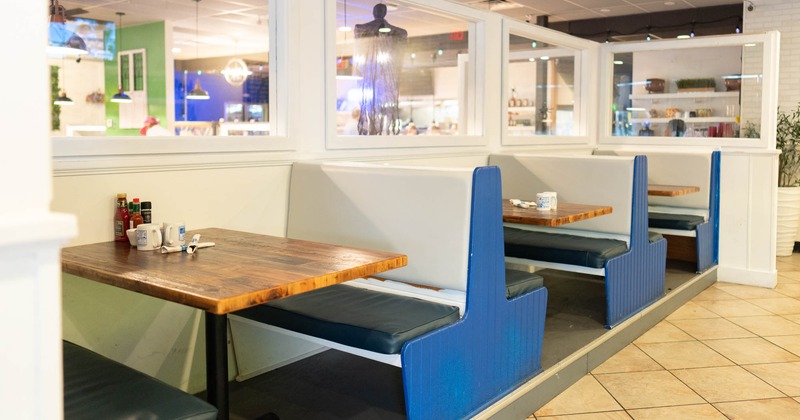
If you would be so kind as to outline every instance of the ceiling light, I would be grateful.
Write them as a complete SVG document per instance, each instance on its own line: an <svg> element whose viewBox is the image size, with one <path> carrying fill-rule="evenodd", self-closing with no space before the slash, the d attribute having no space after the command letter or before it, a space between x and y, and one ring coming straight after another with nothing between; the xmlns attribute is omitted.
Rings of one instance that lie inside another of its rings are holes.
<svg viewBox="0 0 800 420"><path fill-rule="evenodd" d="M117 103L128 103L132 102L132 98L126 94L123 90L122 85L122 75L118 74L119 82L118 86L119 88L117 93L113 95L110 101ZM118 36L116 37L117 45L117 55L118 73L121 67L119 64L120 56L121 40L122 36L121 32L122 26L122 16L126 13L120 12L115 13L119 16L119 24L116 30Z"/></svg>
<svg viewBox="0 0 800 420"><path fill-rule="evenodd" d="M664 5L669 6L674 6L675 4L675 2L673 1L666 1L665 0Z"/></svg>
<svg viewBox="0 0 800 420"><path fill-rule="evenodd" d="M65 90L61 90L60 95L54 101L54 105L74 105L74 103L66 94ZM62 56L62 64L61 68L63 81L61 83L62 89L65 85L66 79L66 72L65 61Z"/></svg>
<svg viewBox="0 0 800 420"><path fill-rule="evenodd" d="M689 39L690 37L690 35L684 34L680 35L679 36L678 34L677 39Z"/></svg>
<svg viewBox="0 0 800 420"><path fill-rule="evenodd" d="M173 52L171 53L177 54L182 52L182 49L178 47L173 47L171 51Z"/></svg>
<svg viewBox="0 0 800 420"><path fill-rule="evenodd" d="M549 60L550 57L548 56L543 56L539 58L543 61L545 61Z"/></svg>
<svg viewBox="0 0 800 420"><path fill-rule="evenodd" d="M611 11L610 9L606 8L602 8L598 10L603 13L607 13Z"/></svg>
<svg viewBox="0 0 800 420"><path fill-rule="evenodd" d="M347 25L347 1L345 0L344 3L344 22L343 26L339 27L339 31L346 32L352 31L353 28Z"/></svg>
<svg viewBox="0 0 800 420"><path fill-rule="evenodd" d="M200 77L203 72L198 70L193 89L186 95L186 99L199 100L205 100L210 99L208 92L203 89L200 84ZM200 0L193 0L196 4L196 11L195 44L196 50L195 59L197 60L199 57L199 38L198 34L199 22L199 4Z"/></svg>
<svg viewBox="0 0 800 420"><path fill-rule="evenodd" d="M54 102L55 105L65 106L74 105L74 103L70 98L66 96L66 92L62 91L59 96Z"/></svg>
<svg viewBox="0 0 800 420"><path fill-rule="evenodd" d="M231 59L221 71L222 74L227 82L232 86L240 86L246 81L247 77L253 73L242 59Z"/></svg>
<svg viewBox="0 0 800 420"><path fill-rule="evenodd" d="M613 64L617 65L621 65L624 64L623 61L619 60L615 60L614 59Z"/></svg>
<svg viewBox="0 0 800 420"><path fill-rule="evenodd" d="M533 62L537 59L534 58L532 57L528 59L528 61Z"/></svg>

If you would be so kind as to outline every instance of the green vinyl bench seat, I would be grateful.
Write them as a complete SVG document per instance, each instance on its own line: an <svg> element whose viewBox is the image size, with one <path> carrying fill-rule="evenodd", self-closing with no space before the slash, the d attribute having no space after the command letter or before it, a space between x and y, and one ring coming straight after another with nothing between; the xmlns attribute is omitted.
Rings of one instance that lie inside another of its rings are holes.
<svg viewBox="0 0 800 420"><path fill-rule="evenodd" d="M597 268L603 268L607 260L627 252L628 247L625 241L613 239L587 237L575 235L546 232L532 231L510 227L504 227L505 255L512 257Z"/></svg>
<svg viewBox="0 0 800 420"><path fill-rule="evenodd" d="M406 341L459 320L459 307L424 300L416 298L369 290L344 284L337 284L242 310L234 313L239 316L293 331L350 346L384 354L398 354Z"/></svg>
<svg viewBox="0 0 800 420"><path fill-rule="evenodd" d="M196 397L122 364L67 341L63 341L64 401L64 418L68 420L73 419L154 419L211 420L217 418L218 410L210 404Z"/></svg>
<svg viewBox="0 0 800 420"><path fill-rule="evenodd" d="M236 315L284 329L346 345L384 354L399 354L404 343L413 338L457 321L459 317L459 307L412 297L366 289L345 284L338 284L238 311ZM506 270L506 297L513 298L542 286L543 278L537 274L511 270Z"/></svg>
<svg viewBox="0 0 800 420"><path fill-rule="evenodd" d="M652 228L671 229L678 230L695 230L697 226L705 223L705 218L699 215L679 214L649 212L648 215L649 227Z"/></svg>

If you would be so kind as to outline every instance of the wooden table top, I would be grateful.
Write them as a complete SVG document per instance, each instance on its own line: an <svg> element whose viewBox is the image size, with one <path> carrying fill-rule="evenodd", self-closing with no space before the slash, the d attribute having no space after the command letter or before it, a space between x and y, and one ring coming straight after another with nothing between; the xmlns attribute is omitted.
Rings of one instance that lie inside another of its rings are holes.
<svg viewBox="0 0 800 420"><path fill-rule="evenodd" d="M699 192L700 188L696 186L665 185L649 184L648 187L648 195L655 196L667 196L671 197L683 195L693 193Z"/></svg>
<svg viewBox="0 0 800 420"><path fill-rule="evenodd" d="M559 201L557 210L542 211L538 210L534 207L524 208L517 207L511 204L508 199L503 199L503 221L509 223L515 223L553 227L612 213L612 207L608 206L567 203Z"/></svg>
<svg viewBox="0 0 800 420"><path fill-rule="evenodd" d="M126 242L106 242L63 248L62 253L62 268L63 272L204 310L216 314L225 314L276 299L397 268L407 265L407 255L377 251L214 228L187 232L187 239L197 232L201 234L200 242L215 242L215 247L198 249L193 255L183 252L163 254L158 251L139 251Z"/></svg>

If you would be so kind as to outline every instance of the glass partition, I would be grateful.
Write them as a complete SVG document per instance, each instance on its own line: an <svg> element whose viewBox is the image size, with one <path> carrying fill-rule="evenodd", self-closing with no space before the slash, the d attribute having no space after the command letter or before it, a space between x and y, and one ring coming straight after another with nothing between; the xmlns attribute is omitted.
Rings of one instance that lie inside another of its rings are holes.
<svg viewBox="0 0 800 420"><path fill-rule="evenodd" d="M624 52L613 53L612 112L611 136L629 136L702 138L759 138L761 133L764 43L746 43L742 45L692 47Z"/></svg>
<svg viewBox="0 0 800 420"><path fill-rule="evenodd" d="M542 135L573 136L578 134L576 104L581 81L576 72L576 63L579 59L579 52L570 48L565 48L526 36L510 33L509 37L508 86L509 90L506 94L508 104L508 133L513 136Z"/></svg>
<svg viewBox="0 0 800 420"><path fill-rule="evenodd" d="M269 0L254 0L228 9L210 2L189 2L186 7L156 8L118 2L94 6L55 24L62 30L82 39L88 53L82 55L49 53L51 84L54 98L65 97L53 104L52 137L119 136L262 136L271 134L270 123ZM131 100L118 102L116 97L127 97Z"/></svg>
<svg viewBox="0 0 800 420"><path fill-rule="evenodd" d="M342 136L436 136L449 136L468 133L466 117L468 104L467 92L470 43L470 22L442 13L435 13L417 5L402 2L380 3L370 0L338 0L336 7L336 134Z"/></svg>

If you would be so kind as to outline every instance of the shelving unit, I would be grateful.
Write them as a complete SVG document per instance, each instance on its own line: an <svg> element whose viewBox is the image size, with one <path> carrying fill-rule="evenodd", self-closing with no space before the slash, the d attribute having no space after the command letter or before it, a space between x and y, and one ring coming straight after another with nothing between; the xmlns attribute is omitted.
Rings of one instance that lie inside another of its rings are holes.
<svg viewBox="0 0 800 420"><path fill-rule="evenodd" d="M629 110L627 119L633 133L637 133L641 129L648 127L662 133L671 120L682 120L686 125L687 129L699 130L702 132L710 126L731 124L734 133L738 131L738 121L737 117L740 91L726 91L722 92L710 91L691 92L629 94L632 106ZM712 115L700 117L686 117L684 113L707 108ZM671 108L678 110L677 114L673 117L666 117L666 111ZM657 117L651 117L650 110L655 110ZM736 106L736 110L732 112L727 107Z"/></svg>

